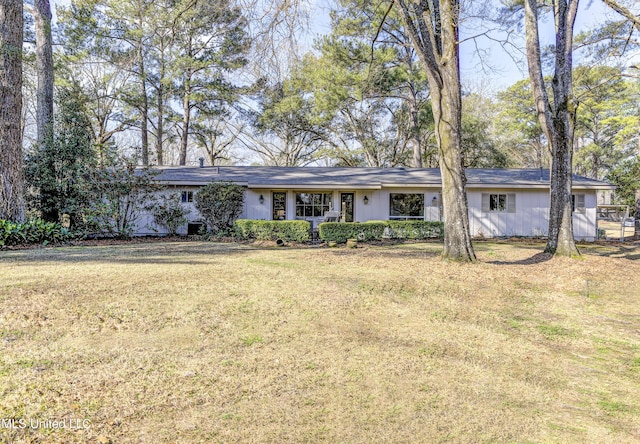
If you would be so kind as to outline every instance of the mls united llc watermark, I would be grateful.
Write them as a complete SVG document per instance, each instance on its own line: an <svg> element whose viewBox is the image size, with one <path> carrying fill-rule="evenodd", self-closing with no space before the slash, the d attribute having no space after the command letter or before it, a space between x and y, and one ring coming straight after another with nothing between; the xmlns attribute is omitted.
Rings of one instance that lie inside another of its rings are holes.
<svg viewBox="0 0 640 444"><path fill-rule="evenodd" d="M0 429L13 429L17 430L28 429L58 429L81 430L90 428L91 424L90 420L86 419L59 419L55 420L51 419L22 419L9 418L11 419L0 418Z"/></svg>

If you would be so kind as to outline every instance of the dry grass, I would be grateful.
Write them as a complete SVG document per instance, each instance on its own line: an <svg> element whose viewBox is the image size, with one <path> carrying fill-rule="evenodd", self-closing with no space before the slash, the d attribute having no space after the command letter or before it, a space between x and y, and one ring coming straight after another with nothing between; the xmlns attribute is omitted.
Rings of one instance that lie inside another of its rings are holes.
<svg viewBox="0 0 640 444"><path fill-rule="evenodd" d="M6 419L90 420L88 429L0 429L1 442L107 442L120 443L297 442L392 443L559 442L627 443L640 442L640 246L587 246L581 259L547 259L536 244L477 243L480 262L471 266L439 261L440 244L420 244L352 249L294 249L207 243L161 243L153 244L0 252L0 418Z"/></svg>

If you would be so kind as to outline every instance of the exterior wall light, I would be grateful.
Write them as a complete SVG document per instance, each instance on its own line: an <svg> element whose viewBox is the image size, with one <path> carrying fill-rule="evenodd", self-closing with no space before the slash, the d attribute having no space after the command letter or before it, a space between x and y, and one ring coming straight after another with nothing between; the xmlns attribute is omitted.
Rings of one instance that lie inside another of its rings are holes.
<svg viewBox="0 0 640 444"><path fill-rule="evenodd" d="M437 198L434 196L432 200L432 205L433 207L437 206Z"/></svg>
<svg viewBox="0 0 640 444"><path fill-rule="evenodd" d="M262 194L259 197L259 202L261 205L264 204L264 200L265 200Z"/></svg>
<svg viewBox="0 0 640 444"><path fill-rule="evenodd" d="M367 205L369 201L368 197L365 194L363 201L365 205Z"/></svg>

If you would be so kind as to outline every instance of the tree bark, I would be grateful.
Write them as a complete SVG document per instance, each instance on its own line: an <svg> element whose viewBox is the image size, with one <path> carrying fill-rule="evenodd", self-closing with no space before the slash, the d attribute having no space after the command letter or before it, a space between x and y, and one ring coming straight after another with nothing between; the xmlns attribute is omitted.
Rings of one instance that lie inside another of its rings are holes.
<svg viewBox="0 0 640 444"><path fill-rule="evenodd" d="M0 219L22 221L24 217L23 188L22 161L22 130L21 126L22 104L22 52L23 30L23 2L19 0L0 0L0 60L1 64L0 69Z"/></svg>
<svg viewBox="0 0 640 444"><path fill-rule="evenodd" d="M573 235L572 194L572 162L575 116L575 106L572 94L572 52L573 30L578 2L577 0L559 0L554 3L556 41L555 54L555 70L552 86L554 101L549 101L543 79L538 26L538 9L537 0L525 0L525 20L527 61L534 99L540 123L550 144L552 157L550 180L550 207L548 241L544 252L562 256L572 256L579 255Z"/></svg>
<svg viewBox="0 0 640 444"><path fill-rule="evenodd" d="M37 144L41 144L53 141L53 111L54 75L52 45L52 33L51 24L52 16L49 0L35 0L33 12L35 25L36 43L37 87L37 108L36 112L37 130Z"/></svg>
<svg viewBox="0 0 640 444"><path fill-rule="evenodd" d="M149 110L149 101L147 87L146 71L144 53L144 45L141 36L137 44L138 44L137 53L139 68L140 91L141 97L140 109L141 117L141 159L144 166L149 166L149 151L148 132ZM138 19L138 23L139 29L143 30L144 18L141 10Z"/></svg>
<svg viewBox="0 0 640 444"><path fill-rule="evenodd" d="M442 187L445 238L444 243L443 258L465 261L476 261L471 241L466 190L466 180L463 165L461 141L461 96L458 29L460 4L458 0L442 0L438 2L397 0L395 5L403 20L405 28L426 71L430 89L439 152Z"/></svg>
<svg viewBox="0 0 640 444"><path fill-rule="evenodd" d="M412 163L415 168L423 168L422 155L422 146L419 125L419 114L417 98L415 93L412 88L411 93L410 102L410 132L411 136L409 142L412 147L413 161Z"/></svg>
<svg viewBox="0 0 640 444"><path fill-rule="evenodd" d="M634 213L635 219L633 234L633 240L640 240L640 186L636 191L636 208ZM638 150L637 154L636 163L638 169L638 173L640 173L640 119L638 119L639 130L638 131Z"/></svg>
<svg viewBox="0 0 640 444"><path fill-rule="evenodd" d="M164 129L163 125L164 121L164 90L161 81L158 86L157 93L157 108L156 139L156 148L157 164L161 166L164 165L163 152L163 147Z"/></svg>
<svg viewBox="0 0 640 444"><path fill-rule="evenodd" d="M183 166L186 165L187 152L189 132L191 112L191 104L190 97L191 93L190 78L190 74L187 73L184 86L183 107L183 129L181 137L181 143L179 159L179 165Z"/></svg>

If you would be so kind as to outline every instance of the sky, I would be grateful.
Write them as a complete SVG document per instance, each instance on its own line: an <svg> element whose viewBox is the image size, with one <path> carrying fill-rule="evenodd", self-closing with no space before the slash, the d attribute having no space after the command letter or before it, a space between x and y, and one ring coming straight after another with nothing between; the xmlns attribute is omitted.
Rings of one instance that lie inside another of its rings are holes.
<svg viewBox="0 0 640 444"><path fill-rule="evenodd" d="M461 77L466 90L482 89L486 93L494 93L504 89L520 80L528 77L522 48L524 45L523 38L516 42L520 46L520 50L512 48L507 52L497 43L485 38L479 38L474 40L469 40L461 45ZM576 33L580 31L591 29L608 19L619 19L617 15L600 0L581 0L575 28ZM314 39L319 36L330 32L329 13L330 5L334 2L323 0L308 0L310 7L310 12L312 31L306 39L307 45L307 51L311 49ZM547 44L552 42L554 34L552 20L548 19L540 25L541 39ZM71 0L52 0L51 4L55 14L55 6L68 6ZM575 64L579 63L579 57L575 58ZM495 37L501 37L496 33Z"/></svg>
<svg viewBox="0 0 640 444"><path fill-rule="evenodd" d="M461 45L461 77L466 89L483 89L485 93L493 93L505 89L522 79L528 78L527 68L524 62L524 39L515 42L520 46L520 51L511 47L508 53L499 44L486 38L479 38L474 40L468 40ZM591 29L609 19L620 19L600 0L581 0L575 26L576 35L579 31ZM312 0L314 4L312 15L314 19L314 28L315 36L330 32L330 28L328 16L329 7L327 2L323 0ZM550 18L540 23L540 30L541 40L546 44L552 43L555 37L552 20ZM505 37L498 34L493 34L495 38ZM464 34L464 25L460 31ZM471 35L463 35L463 39ZM514 62L515 58L519 63Z"/></svg>

